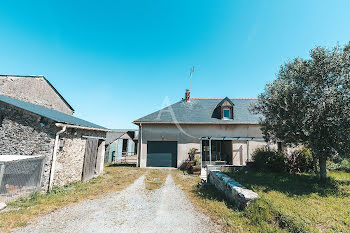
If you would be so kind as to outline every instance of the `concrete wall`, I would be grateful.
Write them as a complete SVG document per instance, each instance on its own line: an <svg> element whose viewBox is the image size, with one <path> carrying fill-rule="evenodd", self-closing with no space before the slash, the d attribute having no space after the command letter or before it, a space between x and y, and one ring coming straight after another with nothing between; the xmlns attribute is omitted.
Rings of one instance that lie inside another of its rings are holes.
<svg viewBox="0 0 350 233"><path fill-rule="evenodd" d="M43 76L8 76L0 75L0 94L17 99L31 103L44 106L48 108L56 110L71 115L74 113L61 98L57 94L51 86L46 81Z"/></svg>
<svg viewBox="0 0 350 233"><path fill-rule="evenodd" d="M248 189L227 175L219 171L210 171L208 177L208 182L212 184L228 198L231 202L235 203L236 206L242 209L243 209L249 205L253 200L260 198L258 194Z"/></svg>
<svg viewBox="0 0 350 233"><path fill-rule="evenodd" d="M188 153L191 148L196 148L200 151L200 138L209 136L214 137L263 137L259 125L185 125L181 125L180 130L176 125L170 124L142 124L142 131L140 134L142 138L139 142L142 140L142 145L140 144L141 149L140 156L140 167L146 167L147 151L147 141L178 141L178 148L177 167L180 167L184 161L188 158ZM233 141L233 148L239 149L241 147L243 159L242 160L244 166L247 156L246 141ZM258 147L266 146L266 142L251 141L249 144L249 150L250 154ZM239 158L234 161L238 165L242 165Z"/></svg>

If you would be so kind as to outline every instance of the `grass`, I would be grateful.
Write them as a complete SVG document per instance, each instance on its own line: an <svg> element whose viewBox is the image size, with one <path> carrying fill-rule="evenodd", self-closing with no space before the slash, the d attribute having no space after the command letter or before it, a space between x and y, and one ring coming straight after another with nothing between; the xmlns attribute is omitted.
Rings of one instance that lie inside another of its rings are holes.
<svg viewBox="0 0 350 233"><path fill-rule="evenodd" d="M147 172L145 180L145 185L147 190L154 190L158 189L163 185L165 181L167 176L169 175L169 171L165 169L153 169Z"/></svg>
<svg viewBox="0 0 350 233"><path fill-rule="evenodd" d="M250 171L241 171L229 174L241 183L257 192L262 198L255 201L243 211L238 209L224 198L213 186L205 186L200 188L196 185L200 180L198 177L186 175L179 171L174 171L173 176L175 181L188 195L190 199L196 207L222 226L224 231L231 232L350 232L350 173L338 172L329 172L330 179L325 183L320 183L317 177L313 175L297 174L298 175L286 174L262 173Z"/></svg>
<svg viewBox="0 0 350 233"><path fill-rule="evenodd" d="M7 204L11 210L0 213L0 232L9 232L15 228L24 226L37 217L49 213L65 206L85 200L99 198L101 194L107 193L109 192L122 190L140 176L145 173L145 170L133 167L106 165L105 168L105 174L99 177L86 182L75 182L63 187L54 187L52 192L46 194L36 193L29 196Z"/></svg>
<svg viewBox="0 0 350 233"><path fill-rule="evenodd" d="M329 178L326 182L321 183L316 175L308 174L283 174L265 173L250 171L246 171L229 174L239 182L252 189L260 195L263 200L267 202L272 210L288 222L283 225L299 225L300 231L309 232L350 232L350 173L342 172L329 172Z"/></svg>

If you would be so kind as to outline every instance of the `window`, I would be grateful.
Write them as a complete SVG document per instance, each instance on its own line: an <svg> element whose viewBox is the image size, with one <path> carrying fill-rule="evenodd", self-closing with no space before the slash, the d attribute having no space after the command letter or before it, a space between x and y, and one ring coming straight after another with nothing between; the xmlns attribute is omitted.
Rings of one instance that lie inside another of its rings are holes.
<svg viewBox="0 0 350 233"><path fill-rule="evenodd" d="M128 150L128 139L123 139L122 152L127 152Z"/></svg>
<svg viewBox="0 0 350 233"><path fill-rule="evenodd" d="M230 119L231 117L231 113L230 109L226 108L224 109L223 110L223 119Z"/></svg>

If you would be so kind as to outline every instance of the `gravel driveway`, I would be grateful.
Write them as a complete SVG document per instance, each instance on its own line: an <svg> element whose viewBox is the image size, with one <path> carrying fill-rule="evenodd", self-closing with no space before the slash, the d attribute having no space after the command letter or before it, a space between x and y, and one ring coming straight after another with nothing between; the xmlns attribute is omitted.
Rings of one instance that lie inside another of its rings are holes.
<svg viewBox="0 0 350 233"><path fill-rule="evenodd" d="M175 184L170 174L166 180L164 186L157 190L153 191L149 191L145 189L144 179L145 175L141 177L123 191L111 193L100 199L89 200L70 206L64 208L45 216L36 219L36 222L18 230L15 232L218 232L218 226L211 222L209 218L195 209L181 189L175 185Z"/></svg>

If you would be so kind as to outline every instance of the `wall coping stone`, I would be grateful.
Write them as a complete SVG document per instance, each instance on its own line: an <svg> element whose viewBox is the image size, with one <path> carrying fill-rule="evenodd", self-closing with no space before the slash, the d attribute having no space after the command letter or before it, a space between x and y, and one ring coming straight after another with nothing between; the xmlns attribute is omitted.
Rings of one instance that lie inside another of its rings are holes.
<svg viewBox="0 0 350 233"><path fill-rule="evenodd" d="M253 200L260 198L258 194L249 189L248 189L227 175L218 170L212 170L209 172L208 179L209 183L213 184L217 189L224 193L224 194L228 199L236 204L239 208L243 209L249 205Z"/></svg>

